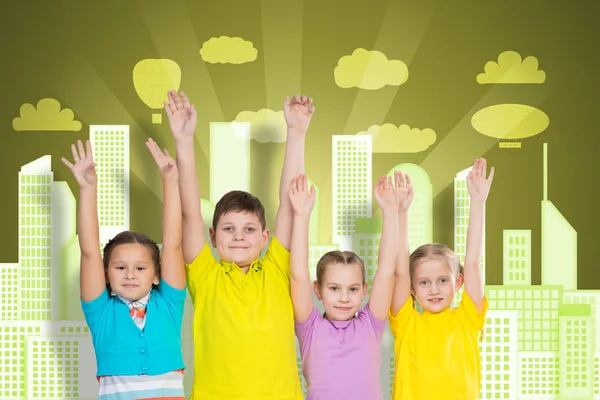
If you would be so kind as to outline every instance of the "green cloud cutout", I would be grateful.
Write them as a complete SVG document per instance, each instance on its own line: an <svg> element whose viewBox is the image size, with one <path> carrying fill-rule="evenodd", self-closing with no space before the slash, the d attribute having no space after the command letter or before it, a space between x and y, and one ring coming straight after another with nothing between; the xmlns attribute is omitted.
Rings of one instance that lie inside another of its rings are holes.
<svg viewBox="0 0 600 400"><path fill-rule="evenodd" d="M23 104L20 108L20 117L14 117L12 126L15 131L77 131L81 130L82 126L81 122L74 120L74 114L72 110L67 108L61 110L59 101L51 98L43 98L37 104L37 108L29 103Z"/></svg>
<svg viewBox="0 0 600 400"><path fill-rule="evenodd" d="M204 61L215 64L219 63L223 64L227 63L236 64L241 64L251 62L257 59L258 50L254 47L252 42L243 39L239 37L234 37L223 36L219 37L214 37L203 43L200 53L201 56Z"/></svg>
<svg viewBox="0 0 600 400"><path fill-rule="evenodd" d="M388 60L386 55L378 51L368 51L362 48L358 48L349 56L344 56L340 58L334 72L334 78L337 85L342 88L358 87L362 89L373 90L379 89L387 85L398 86L406 82L408 78L408 68L405 63L399 60Z"/></svg>
<svg viewBox="0 0 600 400"><path fill-rule="evenodd" d="M283 111L275 111L268 109L262 109L257 112L247 111L241 111L233 122L250 122L250 138L262 143L274 142L277 143L282 143L286 141L287 127Z"/></svg>
<svg viewBox="0 0 600 400"><path fill-rule="evenodd" d="M522 60L520 54L514 51L505 51L498 56L498 62L491 61L486 63L484 70L485 72L477 75L477 82L481 84L540 84L545 82L546 75L544 71L538 69L539 65L538 61L536 57L530 56Z"/></svg>
<svg viewBox="0 0 600 400"><path fill-rule="evenodd" d="M373 135L373 153L415 153L423 151L430 147L436 140L436 133L430 128L421 129L415 128L411 129L408 125L404 124L398 127L389 123L381 126L375 125L369 127L367 131L359 132L359 135Z"/></svg>

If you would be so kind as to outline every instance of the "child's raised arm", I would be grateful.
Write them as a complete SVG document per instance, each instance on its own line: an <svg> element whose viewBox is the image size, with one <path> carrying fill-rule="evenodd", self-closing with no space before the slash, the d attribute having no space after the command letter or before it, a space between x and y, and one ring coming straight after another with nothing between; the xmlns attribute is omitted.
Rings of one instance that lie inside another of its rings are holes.
<svg viewBox="0 0 600 400"><path fill-rule="evenodd" d="M289 200L294 212L293 229L291 241L290 257L290 273L291 295L294 312L294 317L296 322L301 323L308 319L313 309L312 293L311 291L312 287L308 270L308 239L310 215L315 204L316 194L313 186L308 191L307 175L300 174L299 176L293 178L292 182L288 189Z"/></svg>
<svg viewBox="0 0 600 400"><path fill-rule="evenodd" d="M168 117L170 126L176 145L176 163L179 175L179 187L183 217L183 229L182 242L184 261L189 264L196 258L203 248L206 242L200 206L200 195L195 161L194 144L194 135L196 127L197 115L194 105L191 105L186 95L182 91L178 97L177 91L169 91L169 103L164 103L165 110Z"/></svg>
<svg viewBox="0 0 600 400"><path fill-rule="evenodd" d="M384 176L381 176L375 187L374 195L378 204L382 211L383 218L382 223L382 232L380 240L378 255L378 268L375 275L369 301L369 307L373 315L379 320L386 320L392 299L394 283L394 274L396 255L397 215L397 209L394 194L394 186L392 182L392 178Z"/></svg>
<svg viewBox="0 0 600 400"><path fill-rule="evenodd" d="M145 143L159 168L163 184L163 206L162 229L161 272L161 276L167 284L176 289L184 289L186 284L185 268L184 264L182 246L182 216L178 180L178 172L174 161L169 154L167 150L161 151L156 142L150 139Z"/></svg>
<svg viewBox="0 0 600 400"><path fill-rule="evenodd" d="M276 217L275 228L275 235L284 248L290 249L290 243L292 232L292 222L294 218L294 211L290 203L289 192L289 184L295 176L304 172L304 162L305 134L315 107L311 106L313 99L302 96L296 95L291 99L287 96L284 105L284 114L287 125L287 134L285 155L280 182L279 200L280 202Z"/></svg>
<svg viewBox="0 0 600 400"><path fill-rule="evenodd" d="M80 276L80 286L81 298L85 303L94 300L106 289L106 279L100 251L99 226L97 207L97 179L90 140L86 140L86 150L82 143L79 139L77 146L71 145L74 161L74 165L65 158L60 159L71 171L80 187L80 193L77 228L81 253Z"/></svg>
<svg viewBox="0 0 600 400"><path fill-rule="evenodd" d="M470 211L466 242L466 251L464 265L464 281L465 289L468 295L472 300L479 312L483 310L484 285L481 269L479 263L482 253L483 239L485 220L485 205L494 175L494 167L491 168L489 177L486 180L486 160L478 157L475 161L472 169L467 177L467 184L470 197Z"/></svg>
<svg viewBox="0 0 600 400"><path fill-rule="evenodd" d="M396 184L396 189L394 192L396 200L398 217L398 243L395 276L395 283L391 311L392 315L396 316L402 307L410 297L411 287L410 267L409 264L410 253L408 237L408 211L414 196L414 191L409 176L395 170Z"/></svg>

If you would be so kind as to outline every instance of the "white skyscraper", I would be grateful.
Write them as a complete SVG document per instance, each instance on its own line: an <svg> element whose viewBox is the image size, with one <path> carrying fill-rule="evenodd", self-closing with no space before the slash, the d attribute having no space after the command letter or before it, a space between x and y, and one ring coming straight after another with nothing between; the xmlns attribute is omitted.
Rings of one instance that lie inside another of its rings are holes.
<svg viewBox="0 0 600 400"><path fill-rule="evenodd" d="M51 169L51 157L46 155L22 167L19 176L19 268L20 286L18 296L20 305L19 310L21 320L38 321L51 319L52 306L51 301L51 249L52 239L51 235L52 219L52 189L53 173Z"/></svg>
<svg viewBox="0 0 600 400"><path fill-rule="evenodd" d="M340 244L340 250L351 250L352 244L352 235L355 230L355 218L370 218L372 214L372 135L332 135L332 176L333 180L332 195L332 242Z"/></svg>
<svg viewBox="0 0 600 400"><path fill-rule="evenodd" d="M210 122L210 200L214 205L220 200L223 195L232 190L241 190L250 192L250 176L251 169L250 158L251 154L250 127L250 122Z"/></svg>
<svg viewBox="0 0 600 400"><path fill-rule="evenodd" d="M128 125L90 125L90 139L93 149L95 161L97 165L96 170L98 178L98 209L100 232L100 241L102 246L119 232L129 230L130 206L130 191L129 187L130 181L130 133Z"/></svg>

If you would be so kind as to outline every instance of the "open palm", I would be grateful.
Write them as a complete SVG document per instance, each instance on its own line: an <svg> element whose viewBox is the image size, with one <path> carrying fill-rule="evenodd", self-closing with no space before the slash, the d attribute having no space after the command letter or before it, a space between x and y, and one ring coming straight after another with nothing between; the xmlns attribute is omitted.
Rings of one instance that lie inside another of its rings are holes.
<svg viewBox="0 0 600 400"><path fill-rule="evenodd" d="M408 212L409 207L412 203L414 196L414 190L412 186L410 178L408 174L404 174L399 171L394 171L395 187L394 191L394 195L397 207L399 211Z"/></svg>
<svg viewBox="0 0 600 400"><path fill-rule="evenodd" d="M169 91L168 94L169 103L165 102L164 106L169 122L170 127L175 140L193 136L196 128L197 120L197 114L194 105L190 104L189 100L183 91L181 91L179 96L176 91Z"/></svg>
<svg viewBox="0 0 600 400"><path fill-rule="evenodd" d="M486 178L486 167L487 161L483 158L476 159L472 168L467 177L467 185L471 200L481 202L485 202L489 193L494 175L494 167L491 168L489 176Z"/></svg>
<svg viewBox="0 0 600 400"><path fill-rule="evenodd" d="M159 169L163 181L168 180L178 180L178 170L176 166L175 162L166 149L161 150L158 145L153 139L149 138L146 144L147 147L150 151Z"/></svg>
<svg viewBox="0 0 600 400"><path fill-rule="evenodd" d="M382 210L396 208L394 194L394 188L391 177L386 177L386 175L382 175L375 186L374 195L377 202L379 206Z"/></svg>
<svg viewBox="0 0 600 400"><path fill-rule="evenodd" d="M61 158L61 161L70 169L81 188L84 188L96 185L97 181L97 177L94 164L92 150L90 141L86 139L86 148L84 149L82 142L78 139L77 146L73 143L71 146L74 162L73 164L65 158Z"/></svg>
<svg viewBox="0 0 600 400"><path fill-rule="evenodd" d="M293 178L289 191L290 201L296 215L301 216L306 216L310 214L315 204L316 194L314 187L311 184L310 191L308 187L307 176L303 174L301 174Z"/></svg>
<svg viewBox="0 0 600 400"><path fill-rule="evenodd" d="M287 96L284 104L284 115L288 128L302 133L306 132L315 109L312 105L313 99L305 96L295 95L291 99Z"/></svg>

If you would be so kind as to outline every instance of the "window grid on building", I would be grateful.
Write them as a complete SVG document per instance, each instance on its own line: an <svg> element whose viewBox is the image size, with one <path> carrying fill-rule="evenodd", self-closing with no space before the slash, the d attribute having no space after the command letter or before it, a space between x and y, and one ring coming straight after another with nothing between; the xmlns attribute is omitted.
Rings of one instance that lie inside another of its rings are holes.
<svg viewBox="0 0 600 400"><path fill-rule="evenodd" d="M40 327L10 326L3 326L0 332L0 372L0 398L26 398L26 371L25 366L27 337L33 335L40 335Z"/></svg>
<svg viewBox="0 0 600 400"><path fill-rule="evenodd" d="M517 389L513 385L511 363L516 360L511 360L511 356L516 354L514 340L510 340L514 337L516 324L511 319L515 316L507 315L500 315L494 316L490 313L486 318L483 339L479 344L481 360L481 384L480 399L512 399L511 393Z"/></svg>
<svg viewBox="0 0 600 400"><path fill-rule="evenodd" d="M520 369L519 374L520 381L519 386L519 399L530 400L536 399L543 400L550 400L557 397L559 393L559 358L557 352L519 352L519 365Z"/></svg>
<svg viewBox="0 0 600 400"><path fill-rule="evenodd" d="M126 156L125 152L128 147L126 145L126 132L117 130L98 130L94 132L94 155L97 166L96 170L98 177L98 207L99 221L101 226L118 226L127 225L126 216L126 181Z"/></svg>
<svg viewBox="0 0 600 400"><path fill-rule="evenodd" d="M29 339L28 348L28 369L28 398L38 399L61 398L79 398L79 340L62 339L58 337L51 338L35 337Z"/></svg>
<svg viewBox="0 0 600 400"><path fill-rule="evenodd" d="M546 286L501 287L495 286L492 289L489 285L486 289L486 293L490 310L515 310L519 311L518 326L519 351L559 351L559 308L561 304L562 288L555 286L550 287Z"/></svg>
<svg viewBox="0 0 600 400"><path fill-rule="evenodd" d="M0 320L18 320L19 316L18 310L19 272L18 264L0 264L0 308L1 306Z"/></svg>
<svg viewBox="0 0 600 400"><path fill-rule="evenodd" d="M334 154L333 158L334 190L333 204L334 208L334 238L351 236L355 230L355 219L370 217L371 195L370 178L371 168L370 160L371 154L371 137L367 135L362 136L333 136L333 144Z"/></svg>
<svg viewBox="0 0 600 400"><path fill-rule="evenodd" d="M584 389L588 387L587 381L589 374L593 371L588 371L586 365L587 354L593 350L588 347L588 338L591 333L589 326L586 320L582 320L567 317L565 321L566 335L566 340L564 344L566 357L565 358L566 366L564 366L566 374L565 385L568 389Z"/></svg>
<svg viewBox="0 0 600 400"><path fill-rule="evenodd" d="M51 225L52 189L53 173L30 174L21 172L19 178L19 286L18 298L19 304L19 320L49 320L51 316L50 288L51 278Z"/></svg>

